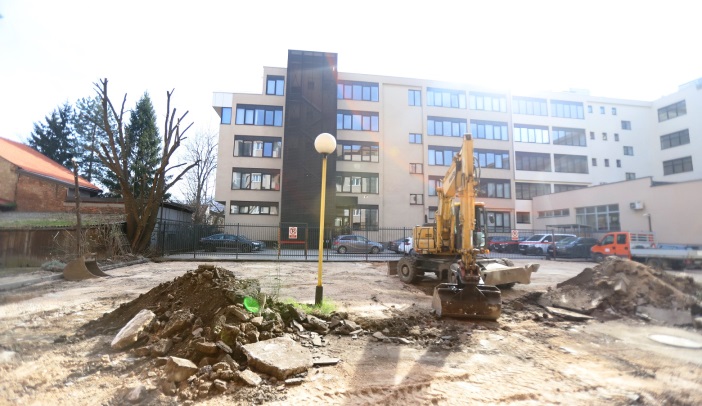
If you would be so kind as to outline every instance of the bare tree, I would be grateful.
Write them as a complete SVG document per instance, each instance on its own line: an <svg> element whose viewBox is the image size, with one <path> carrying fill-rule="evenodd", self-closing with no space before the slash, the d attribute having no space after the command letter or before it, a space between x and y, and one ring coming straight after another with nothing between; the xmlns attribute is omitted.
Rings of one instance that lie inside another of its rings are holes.
<svg viewBox="0 0 702 406"><path fill-rule="evenodd" d="M213 176L217 166L217 148L216 133L209 131L199 132L186 146L185 159L189 162L197 162L198 164L193 170L184 175L184 182L181 188L187 204L194 209L193 220L194 224L202 224L206 223L208 211L213 201L213 185L214 181Z"/></svg>
<svg viewBox="0 0 702 406"><path fill-rule="evenodd" d="M171 110L170 104L173 91L167 92L167 109L162 140L162 150L159 164L156 170L151 184L137 195L133 191L131 186L129 162L129 152L132 148L125 134L125 124L123 120L127 97L126 93L118 112L108 96L108 79L102 79L99 84L95 83L96 90L101 100L103 112L103 126L107 136L106 142L100 143L95 152L103 164L115 174L122 192L126 216L126 233L133 252L138 253L145 252L149 246L152 233L157 221L158 210L167 191L192 168L196 166L197 162L189 164L183 163L169 167L169 163L174 153L185 139L184 135L193 123L181 130L181 124L188 111L176 119L176 109ZM169 172L185 165L188 165L175 177L170 176ZM117 125L111 126L107 117L114 117Z"/></svg>

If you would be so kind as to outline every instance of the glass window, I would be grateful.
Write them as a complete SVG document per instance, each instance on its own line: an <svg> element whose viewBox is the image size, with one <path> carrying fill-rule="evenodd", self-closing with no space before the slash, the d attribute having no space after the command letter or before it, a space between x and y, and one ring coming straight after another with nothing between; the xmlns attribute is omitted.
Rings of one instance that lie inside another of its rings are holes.
<svg viewBox="0 0 702 406"><path fill-rule="evenodd" d="M377 102L379 101L379 84L377 83L352 81L338 81L337 86L337 99L357 100Z"/></svg>
<svg viewBox="0 0 702 406"><path fill-rule="evenodd" d="M658 121L660 122L675 118L686 114L686 100L681 101L662 108L658 109Z"/></svg>
<svg viewBox="0 0 702 406"><path fill-rule="evenodd" d="M469 108L475 110L481 110L501 112L506 112L506 98L504 95L483 93L474 92L470 92L469 99Z"/></svg>
<svg viewBox="0 0 702 406"><path fill-rule="evenodd" d="M551 113L553 117L558 117L578 119L584 119L583 104L579 102L575 102L555 100L551 100Z"/></svg>
<svg viewBox="0 0 702 406"><path fill-rule="evenodd" d="M222 110L221 120L221 124L231 124L232 111L232 107L223 107Z"/></svg>
<svg viewBox="0 0 702 406"><path fill-rule="evenodd" d="M277 95L281 96L284 95L284 77L280 76L268 76L267 80L266 93L268 95Z"/></svg>
<svg viewBox="0 0 702 406"><path fill-rule="evenodd" d="M282 126L282 116L283 112L282 107L270 106L260 106L238 105L237 108L236 124L241 125L272 126ZM273 116L274 120L266 119Z"/></svg>
<svg viewBox="0 0 702 406"><path fill-rule="evenodd" d="M667 149L675 147L682 145L690 144L689 130L686 129L681 131L661 136L660 139L661 149Z"/></svg>

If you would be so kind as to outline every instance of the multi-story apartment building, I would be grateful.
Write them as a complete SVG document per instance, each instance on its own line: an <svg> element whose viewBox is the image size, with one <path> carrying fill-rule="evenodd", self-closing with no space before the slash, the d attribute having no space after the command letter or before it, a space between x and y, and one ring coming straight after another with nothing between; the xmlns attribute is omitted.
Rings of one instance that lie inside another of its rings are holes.
<svg viewBox="0 0 702 406"><path fill-rule="evenodd" d="M476 160L481 168L480 194L494 220L489 231L496 232L551 226L584 226L599 231L628 227L646 228L638 220L623 226L619 211L630 210L629 202L617 202L617 211L606 199L596 205L610 207L594 213L609 220L593 224L576 201L566 203L571 207L553 207L543 195L577 196L568 192L586 188L596 197L602 189L594 186L635 180L649 176L655 182L684 182L702 179L702 141L694 135L702 133L702 79L682 86L676 93L652 102L593 97L585 91L525 94L479 86L420 79L337 72L337 54L289 50L287 69L266 67L261 94L214 93L213 106L221 118L215 197L227 207L226 223L273 224L297 222L315 225L319 219L322 157L314 150L314 137L325 131L337 138L337 152L328 158L326 223L361 230L408 226L431 221L438 202L436 192L454 154L460 150L463 133L473 133Z"/></svg>

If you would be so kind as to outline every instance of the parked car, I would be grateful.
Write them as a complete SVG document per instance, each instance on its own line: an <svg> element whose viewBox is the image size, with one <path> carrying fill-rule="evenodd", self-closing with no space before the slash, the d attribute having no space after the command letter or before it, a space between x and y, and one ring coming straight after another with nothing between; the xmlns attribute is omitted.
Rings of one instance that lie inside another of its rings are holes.
<svg viewBox="0 0 702 406"><path fill-rule="evenodd" d="M263 250L266 246L264 242L251 240L242 235L223 234L216 234L200 239L200 245L203 250L214 252L220 250L233 250L239 252L251 252Z"/></svg>
<svg viewBox="0 0 702 406"><path fill-rule="evenodd" d="M568 237L554 244L551 244L548 248L547 255L550 259L554 257L558 258L591 258L591 247L597 244L598 240L594 238L580 237Z"/></svg>
<svg viewBox="0 0 702 406"><path fill-rule="evenodd" d="M493 251L500 252L504 251L505 247L506 247L507 243L511 241L511 238L507 236L489 236L487 240L487 245L489 250Z"/></svg>
<svg viewBox="0 0 702 406"><path fill-rule="evenodd" d="M384 250L383 244L369 240L365 237L356 235L340 235L335 238L332 244L332 248L341 254L349 252L371 253L376 254Z"/></svg>
<svg viewBox="0 0 702 406"><path fill-rule="evenodd" d="M550 244L556 242L558 242L569 237L577 237L572 234L535 234L519 244L519 252L524 255L545 255Z"/></svg>
<svg viewBox="0 0 702 406"><path fill-rule="evenodd" d="M405 242L406 238L402 238L392 241L388 242L386 247L388 251L392 251L396 253L401 253L403 252L399 250L399 246L400 244Z"/></svg>
<svg viewBox="0 0 702 406"><path fill-rule="evenodd" d="M411 254L414 252L413 247L413 237L409 237L405 239L398 245L398 252L401 253L406 253Z"/></svg>

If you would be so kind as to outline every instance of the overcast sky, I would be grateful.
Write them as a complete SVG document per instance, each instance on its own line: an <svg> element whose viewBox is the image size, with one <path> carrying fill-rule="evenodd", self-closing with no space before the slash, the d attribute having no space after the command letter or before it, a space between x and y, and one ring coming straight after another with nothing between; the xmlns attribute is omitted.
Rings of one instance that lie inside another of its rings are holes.
<svg viewBox="0 0 702 406"><path fill-rule="evenodd" d="M112 100L121 100L127 92L127 108L132 108L145 91L149 92L163 127L166 90L176 89L171 103L181 112L188 110L194 131L217 131L218 119L211 106L213 92L261 92L263 66L286 66L288 48L338 53L339 71L450 81L516 90L546 90L589 89L592 95L651 101L676 91L677 86L702 76L702 59L699 2L678 0L656 1L440 1L276 1L154 1L0 0L0 137L23 141L29 137L34 125L61 104L94 95L93 83L106 76Z"/></svg>

